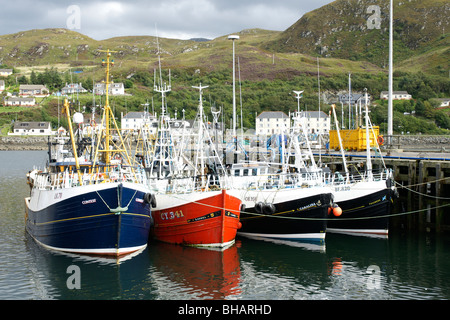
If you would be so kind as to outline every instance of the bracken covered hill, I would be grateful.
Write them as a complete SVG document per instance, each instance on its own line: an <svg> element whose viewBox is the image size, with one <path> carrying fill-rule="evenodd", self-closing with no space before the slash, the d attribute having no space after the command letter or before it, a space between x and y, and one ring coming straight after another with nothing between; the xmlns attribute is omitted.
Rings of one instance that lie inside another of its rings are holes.
<svg viewBox="0 0 450 320"><path fill-rule="evenodd" d="M387 65L389 30L389 0L338 0L306 14L274 40L264 45L268 49L276 49L282 52L301 52L307 54L354 60L366 60L383 67ZM403 66L401 62L416 56L420 56L419 62L423 64L415 67L423 71L436 72L448 69L450 54L450 2L446 0L394 0L394 60L407 69L408 65ZM370 28L367 23L378 16L381 20L378 28ZM370 7L375 5L379 7L379 14Z"/></svg>

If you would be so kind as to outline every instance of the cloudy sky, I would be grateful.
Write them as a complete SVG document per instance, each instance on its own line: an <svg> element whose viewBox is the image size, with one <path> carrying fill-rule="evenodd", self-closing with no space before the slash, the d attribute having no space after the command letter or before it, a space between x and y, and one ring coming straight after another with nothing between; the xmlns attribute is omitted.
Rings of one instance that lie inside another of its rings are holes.
<svg viewBox="0 0 450 320"><path fill-rule="evenodd" d="M331 2L331 0L182 0L129 0L106 1L96 0L72 0L68 1L56 0L2 0L0 11L0 34L6 34L33 29L52 28L69 28L98 40L106 39L116 36L139 35L155 35L157 30L159 36L172 38L185 39L196 37L213 38L250 28L259 28L271 30L284 30L294 23L305 13Z"/></svg>

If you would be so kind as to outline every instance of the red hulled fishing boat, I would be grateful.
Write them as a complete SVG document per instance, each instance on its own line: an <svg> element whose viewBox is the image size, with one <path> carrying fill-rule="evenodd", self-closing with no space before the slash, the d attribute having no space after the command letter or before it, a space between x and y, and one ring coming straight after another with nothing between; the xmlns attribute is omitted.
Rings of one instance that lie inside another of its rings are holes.
<svg viewBox="0 0 450 320"><path fill-rule="evenodd" d="M216 191L196 191L185 194L174 194L166 193L157 195L157 206L151 211L154 219L154 225L151 230L153 238L157 240L169 243L196 246L225 247L234 243L236 234L241 225L239 221L240 213L241 200L228 194L226 190L220 190Z"/></svg>

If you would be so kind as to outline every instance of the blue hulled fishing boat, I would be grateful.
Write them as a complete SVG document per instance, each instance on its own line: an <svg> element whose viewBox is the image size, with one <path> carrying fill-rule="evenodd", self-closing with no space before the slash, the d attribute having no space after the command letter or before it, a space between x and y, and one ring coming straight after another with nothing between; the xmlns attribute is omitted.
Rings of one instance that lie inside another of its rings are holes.
<svg viewBox="0 0 450 320"><path fill-rule="evenodd" d="M74 121L78 126L77 133L73 132L70 114L70 106L66 98L64 105L69 126L70 142L64 137L58 137L57 142L49 145L49 164L45 170L34 169L28 173L28 182L31 188L30 197L25 198L26 210L26 230L37 242L50 249L67 252L86 254L120 256L146 248L150 228L152 224L151 208L155 201L148 189L143 169L133 164L118 129L108 102L109 68L113 63L110 59L111 51L107 50L106 71L106 99L101 124L83 130L83 114L74 113ZM112 128L116 129L113 137Z"/></svg>

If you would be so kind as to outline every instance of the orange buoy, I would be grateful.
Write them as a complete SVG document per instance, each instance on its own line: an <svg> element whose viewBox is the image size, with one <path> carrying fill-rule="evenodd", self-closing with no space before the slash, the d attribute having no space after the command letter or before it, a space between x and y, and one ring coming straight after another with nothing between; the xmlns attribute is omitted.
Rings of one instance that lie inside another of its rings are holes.
<svg viewBox="0 0 450 320"><path fill-rule="evenodd" d="M334 209L330 206L328 209L328 215L330 215L333 210Z"/></svg>
<svg viewBox="0 0 450 320"><path fill-rule="evenodd" d="M342 214L342 209L337 205L336 204L333 208L333 215L337 217L341 216Z"/></svg>
<svg viewBox="0 0 450 320"><path fill-rule="evenodd" d="M237 229L240 229L242 227L242 223L240 222L238 222Z"/></svg>

